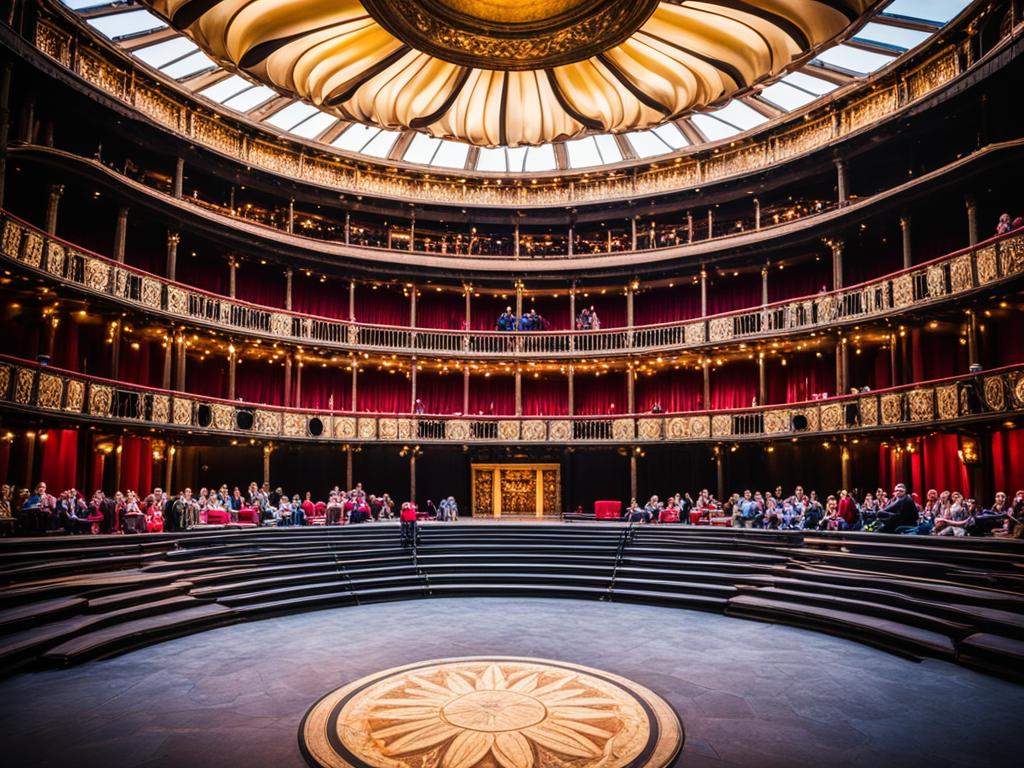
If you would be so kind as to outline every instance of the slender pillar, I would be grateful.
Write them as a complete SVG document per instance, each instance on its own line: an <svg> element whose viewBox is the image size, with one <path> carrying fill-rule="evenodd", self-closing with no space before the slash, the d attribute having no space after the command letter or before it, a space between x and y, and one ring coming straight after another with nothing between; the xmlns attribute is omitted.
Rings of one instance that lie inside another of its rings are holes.
<svg viewBox="0 0 1024 768"><path fill-rule="evenodd" d="M766 264L761 268L762 288L761 292L762 296L762 304L766 306L769 302L768 277L769 273L769 266ZM767 330L766 328L761 330Z"/></svg>
<svg viewBox="0 0 1024 768"><path fill-rule="evenodd" d="M166 450L164 488L170 497L172 493L174 462L177 451L176 445L169 444ZM101 486L101 482L97 480L96 484Z"/></svg>
<svg viewBox="0 0 1024 768"><path fill-rule="evenodd" d="M23 486L34 491L36 486L34 484L34 469L37 435L35 431L28 431L26 434L26 466Z"/></svg>
<svg viewBox="0 0 1024 768"><path fill-rule="evenodd" d="M187 343L183 331L177 338L177 373L175 389L180 392L185 391L186 375L187 356L186 352L187 348Z"/></svg>
<svg viewBox="0 0 1024 768"><path fill-rule="evenodd" d="M627 328L631 330L634 326L635 289L633 287L635 283L632 283L626 287L626 316Z"/></svg>
<svg viewBox="0 0 1024 768"><path fill-rule="evenodd" d="M358 396L358 387L357 383L358 379L358 359L353 356L352 365L350 412L357 412ZM413 368L415 368L417 364L413 363Z"/></svg>
<svg viewBox="0 0 1024 768"><path fill-rule="evenodd" d="M462 402L463 404L462 411L464 415L469 415L470 379L471 374L469 364L463 366L463 395Z"/></svg>
<svg viewBox="0 0 1024 768"><path fill-rule="evenodd" d="M575 325L577 316L576 307L576 286L575 281L573 281L570 288L569 294L570 323L572 328L576 327Z"/></svg>
<svg viewBox="0 0 1024 768"><path fill-rule="evenodd" d="M350 220L350 212L346 210L345 214L344 235L344 241L346 245L350 244L351 223Z"/></svg>
<svg viewBox="0 0 1024 768"><path fill-rule="evenodd" d="M410 230L410 235L409 250L414 252L415 248L415 233L416 219L415 210L413 210L411 215Z"/></svg>
<svg viewBox="0 0 1024 768"><path fill-rule="evenodd" d="M761 207L759 199L755 198L753 202L754 202L755 215L755 230L761 230Z"/></svg>
<svg viewBox="0 0 1024 768"><path fill-rule="evenodd" d="M609 227L606 231L606 252L611 254L612 250L612 233Z"/></svg>
<svg viewBox="0 0 1024 768"><path fill-rule="evenodd" d="M852 486L851 469L851 457L849 449L846 445L842 445L840 450L841 468L841 478L842 488L849 492Z"/></svg>
<svg viewBox="0 0 1024 768"><path fill-rule="evenodd" d="M9 139L10 109L10 92L12 69L11 61L4 61L0 66L0 208L4 206L5 194L6 164Z"/></svg>
<svg viewBox="0 0 1024 768"><path fill-rule="evenodd" d="M416 502L416 478L417 480L416 466L417 452L415 447L410 450L409 462L410 484L410 501L414 503Z"/></svg>
<svg viewBox="0 0 1024 768"><path fill-rule="evenodd" d="M758 393L758 403L763 406L767 404L766 373L766 359L762 352L758 358L758 372L759 376Z"/></svg>
<svg viewBox="0 0 1024 768"><path fill-rule="evenodd" d="M568 231L568 238L567 253L570 257L574 255L574 226L570 224Z"/></svg>
<svg viewBox="0 0 1024 768"><path fill-rule="evenodd" d="M706 358L703 362L703 410L710 410L710 360Z"/></svg>
<svg viewBox="0 0 1024 768"><path fill-rule="evenodd" d="M285 270L285 309L291 312L293 304L293 270L289 268Z"/></svg>
<svg viewBox="0 0 1024 768"><path fill-rule="evenodd" d="M637 477L637 457L636 448L635 446L630 449L630 495L631 499L637 499L638 504L640 500L637 497L638 490Z"/></svg>
<svg viewBox="0 0 1024 768"><path fill-rule="evenodd" d="M848 389L846 377L847 362L845 358L846 352L846 346L845 339L842 339L836 343L835 352L836 374L836 395L843 395Z"/></svg>
<svg viewBox="0 0 1024 768"><path fill-rule="evenodd" d="M844 242L838 239L829 242L832 253L832 285L834 291L843 288L843 262Z"/></svg>
<svg viewBox="0 0 1024 768"><path fill-rule="evenodd" d="M173 187L173 194L175 198L182 199L183 193L184 159L181 157L176 158L176 163Z"/></svg>
<svg viewBox="0 0 1024 768"><path fill-rule="evenodd" d="M167 237L166 256L166 278L171 281L176 281L176 268L177 252L180 241L180 235L176 232L168 231Z"/></svg>
<svg viewBox="0 0 1024 768"><path fill-rule="evenodd" d="M977 316L973 309L967 311L968 319L968 350L969 366L974 366L979 365L978 342L978 329Z"/></svg>
<svg viewBox="0 0 1024 768"><path fill-rule="evenodd" d="M235 400L236 396L236 379L237 357L236 349L233 344L229 344L228 369L228 400Z"/></svg>
<svg viewBox="0 0 1024 768"><path fill-rule="evenodd" d="M848 203L848 191L847 166L845 161L837 158L835 164L837 177L837 201L840 207L845 207Z"/></svg>
<svg viewBox="0 0 1024 768"><path fill-rule="evenodd" d="M968 243L972 246L976 244L979 240L977 209L976 199L972 196L968 196L965 202L967 214L968 228Z"/></svg>
<svg viewBox="0 0 1024 768"><path fill-rule="evenodd" d="M353 452L351 444L344 446L346 457L346 489L351 489L354 487L353 466Z"/></svg>
<svg viewBox="0 0 1024 768"><path fill-rule="evenodd" d="M418 293L416 285L412 285L409 289L410 293L410 302L409 321L410 327L416 328L417 324L417 295Z"/></svg>
<svg viewBox="0 0 1024 768"><path fill-rule="evenodd" d="M111 339L111 378L115 380L119 378L120 360L120 353L122 337L122 324L120 320L116 320L112 322Z"/></svg>
<svg viewBox="0 0 1024 768"><path fill-rule="evenodd" d="M571 363L568 367L567 376L568 398L567 396L568 408L568 414L570 417L574 416L574 367Z"/></svg>
<svg viewBox="0 0 1024 768"><path fill-rule="evenodd" d="M413 357L411 360L410 381L410 411L415 413L415 405L418 394L417 357Z"/></svg>
<svg viewBox="0 0 1024 768"><path fill-rule="evenodd" d="M287 232L291 235L294 231L294 220L295 216L294 203L294 198L290 198L289 201L287 221Z"/></svg>
<svg viewBox="0 0 1024 768"><path fill-rule="evenodd" d="M694 238L694 223L692 211L687 210L687 244L692 243Z"/></svg>
<svg viewBox="0 0 1024 768"><path fill-rule="evenodd" d="M903 269L909 269L912 265L912 248L911 219L909 215L900 216L900 224L902 240Z"/></svg>
<svg viewBox="0 0 1024 768"><path fill-rule="evenodd" d="M724 464L725 454L720 446L715 448L716 482L716 491L719 502L725 502Z"/></svg>
<svg viewBox="0 0 1024 768"><path fill-rule="evenodd" d="M524 287L521 281L516 281L515 306L517 324L520 317L521 318L523 311L523 291Z"/></svg>
<svg viewBox="0 0 1024 768"><path fill-rule="evenodd" d="M270 484L271 480L270 463L274 447L272 443L269 443L263 447L263 474L262 479L264 483Z"/></svg>
<svg viewBox="0 0 1024 768"><path fill-rule="evenodd" d="M355 322L356 318L356 284L353 280L349 285L348 312L348 318L350 322Z"/></svg>
<svg viewBox="0 0 1024 768"><path fill-rule="evenodd" d="M165 338L164 355L162 378L162 388L165 390L171 390L171 383L172 363L174 343L174 330L172 327Z"/></svg>
<svg viewBox="0 0 1024 768"><path fill-rule="evenodd" d="M283 405L287 408L292 406L292 355L289 353L285 355L284 364L284 378L283 382L284 390Z"/></svg>
<svg viewBox="0 0 1024 768"><path fill-rule="evenodd" d="M701 305L701 317L707 317L707 271L702 266L700 273L700 291L701 297L700 301Z"/></svg>
<svg viewBox="0 0 1024 768"><path fill-rule="evenodd" d="M301 393L302 387L302 372L304 367L304 363L298 355L296 355L296 381L293 405L297 408L302 408L302 402Z"/></svg>
<svg viewBox="0 0 1024 768"><path fill-rule="evenodd" d="M708 236L708 240L714 237L713 233L714 221L714 214L713 209L709 208L707 214Z"/></svg>
<svg viewBox="0 0 1024 768"><path fill-rule="evenodd" d="M113 256L115 260L120 263L124 262L125 258L127 227L128 207L124 206L119 207L115 230L113 249Z"/></svg>
<svg viewBox="0 0 1024 768"><path fill-rule="evenodd" d="M630 241L631 245L630 250L635 252L638 248L637 227L636 216L630 216Z"/></svg>
<svg viewBox="0 0 1024 768"><path fill-rule="evenodd" d="M229 260L229 298L234 299L237 295L236 290L237 280L236 282L237 275L238 263L236 259L233 258Z"/></svg>
<svg viewBox="0 0 1024 768"><path fill-rule="evenodd" d="M522 374L521 369L517 368L515 372L515 415L518 417L522 416L523 411L522 404Z"/></svg>
<svg viewBox="0 0 1024 768"><path fill-rule="evenodd" d="M627 404L626 413L631 415L636 413L635 392L635 373L632 362L627 367L626 371L627 379Z"/></svg>
<svg viewBox="0 0 1024 768"><path fill-rule="evenodd" d="M514 231L514 235L513 254L516 259L518 259L520 255L520 224L518 219L515 224Z"/></svg>
<svg viewBox="0 0 1024 768"><path fill-rule="evenodd" d="M119 436L115 450L114 489L122 489L123 446L123 436Z"/></svg>
<svg viewBox="0 0 1024 768"><path fill-rule="evenodd" d="M890 357L890 386L898 386L901 382L901 377L899 373L897 347L897 336L892 334L889 341Z"/></svg>
<svg viewBox="0 0 1024 768"><path fill-rule="evenodd" d="M471 309L472 287L467 284L464 288L464 307L465 311L464 316L464 327L467 332L471 329L472 314Z"/></svg>
<svg viewBox="0 0 1024 768"><path fill-rule="evenodd" d="M64 185L58 184L52 184L49 188L48 204L46 214L46 232L51 235L56 235L59 204L64 191Z"/></svg>

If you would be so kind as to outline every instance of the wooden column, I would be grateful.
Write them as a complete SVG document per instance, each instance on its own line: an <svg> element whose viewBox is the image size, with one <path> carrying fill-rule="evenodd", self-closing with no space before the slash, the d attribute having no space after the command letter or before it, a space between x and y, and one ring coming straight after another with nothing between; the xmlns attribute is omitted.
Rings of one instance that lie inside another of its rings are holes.
<svg viewBox="0 0 1024 768"><path fill-rule="evenodd" d="M844 242L841 240L834 240L829 243L832 253L832 285L834 291L843 288L843 264Z"/></svg>
<svg viewBox="0 0 1024 768"><path fill-rule="evenodd" d="M114 489L120 489L123 487L122 482L123 450L123 436L119 436L115 450Z"/></svg>
<svg viewBox="0 0 1024 768"><path fill-rule="evenodd" d="M346 445L344 448L346 456L346 481L345 490L349 490L354 487L353 466L353 445Z"/></svg>
<svg viewBox="0 0 1024 768"><path fill-rule="evenodd" d="M350 244L351 239L350 236L351 230L350 215L350 211L345 211L344 238L344 242L346 245Z"/></svg>
<svg viewBox="0 0 1024 768"><path fill-rule="evenodd" d="M469 415L470 381L471 374L469 365L467 363L463 368L463 395L462 402L463 404L462 411L464 415Z"/></svg>
<svg viewBox="0 0 1024 768"><path fill-rule="evenodd" d="M844 444L840 448L841 471L841 480L842 488L849 492L852 486L851 469L851 455L848 447Z"/></svg>
<svg viewBox="0 0 1024 768"><path fill-rule="evenodd" d="M965 201L968 225L968 243L972 246L976 244L979 240L979 235L976 199L972 196L968 196Z"/></svg>
<svg viewBox="0 0 1024 768"><path fill-rule="evenodd" d="M626 289L626 308L627 328L632 329L634 325L634 283L631 283Z"/></svg>
<svg viewBox="0 0 1024 768"><path fill-rule="evenodd" d="M171 379L174 342L174 330L172 326L165 339L164 356L162 376L162 388L165 390L171 390Z"/></svg>
<svg viewBox="0 0 1024 768"><path fill-rule="evenodd" d="M890 386L898 386L901 382L901 377L899 373L897 347L897 338L896 334L891 334L889 342L890 354Z"/></svg>
<svg viewBox="0 0 1024 768"><path fill-rule="evenodd" d="M177 252L180 241L180 235L176 232L168 231L166 245L166 264L165 273L168 280L172 281L176 281L176 270Z"/></svg>
<svg viewBox="0 0 1024 768"><path fill-rule="evenodd" d="M229 298L235 299L237 295L237 277L238 261L232 257L228 262L229 270Z"/></svg>
<svg viewBox="0 0 1024 768"><path fill-rule="evenodd" d="M228 400L235 400L236 396L236 379L237 357L236 349L233 344L229 344L228 351L229 351L228 362Z"/></svg>
<svg viewBox="0 0 1024 768"><path fill-rule="evenodd" d="M514 231L514 248L513 252L514 258L518 259L520 255L520 224L518 219L515 224Z"/></svg>
<svg viewBox="0 0 1024 768"><path fill-rule="evenodd" d="M900 225L902 241L903 269L909 269L912 265L912 247L911 224L911 219L909 215L900 216Z"/></svg>
<svg viewBox="0 0 1024 768"><path fill-rule="evenodd" d="M170 497L172 495L174 463L177 449L175 445L169 443L166 452L164 488ZM101 486L101 482L97 481L97 486Z"/></svg>
<svg viewBox="0 0 1024 768"><path fill-rule="evenodd" d="M415 284L409 287L410 296L409 319L409 326L415 328L417 324L417 296L418 292Z"/></svg>
<svg viewBox="0 0 1024 768"><path fill-rule="evenodd" d="M845 207L848 203L848 191L847 166L845 161L837 158L835 161L837 184L837 201L840 207Z"/></svg>
<svg viewBox="0 0 1024 768"><path fill-rule="evenodd" d="M574 228L571 224L568 229L567 253L571 258L574 254Z"/></svg>
<svg viewBox="0 0 1024 768"><path fill-rule="evenodd" d="M761 278L762 288L761 292L762 296L762 305L767 305L769 302L769 295L768 282L769 268L766 263L761 270ZM768 329L762 329L763 331Z"/></svg>
<svg viewBox="0 0 1024 768"><path fill-rule="evenodd" d="M110 367L112 379L119 379L120 365L120 356L122 336L122 323L119 319L112 322L111 339L112 337L111 348L111 365Z"/></svg>
<svg viewBox="0 0 1024 768"><path fill-rule="evenodd" d="M358 359L353 355L352 362L352 368L350 412L357 412L357 403L358 387L357 383L358 373ZM415 363L413 363L413 367L415 367Z"/></svg>
<svg viewBox="0 0 1024 768"><path fill-rule="evenodd" d="M710 410L710 359L705 359L702 364L703 370L703 398L704 400L702 410Z"/></svg>
<svg viewBox="0 0 1024 768"><path fill-rule="evenodd" d="M49 188L48 205L47 203L45 231L50 235L56 235L59 204L64 191L64 185L60 184L52 184Z"/></svg>
<svg viewBox="0 0 1024 768"><path fill-rule="evenodd" d="M34 492L35 488L33 475L34 471L37 435L35 431L27 431L26 436L25 471L23 487L27 488Z"/></svg>
<svg viewBox="0 0 1024 768"><path fill-rule="evenodd" d="M410 412L414 412L415 408L415 404L417 397L418 390L417 373L417 359L414 355L411 360L410 379Z"/></svg>
<svg viewBox="0 0 1024 768"><path fill-rule="evenodd" d="M835 375L836 385L836 395L840 395L844 394L847 388L844 376L844 353L845 345L842 339L836 343L835 352L835 359L836 371Z"/></svg>
<svg viewBox="0 0 1024 768"><path fill-rule="evenodd" d="M465 306L464 325L466 331L469 332L471 328L471 322L472 316L471 309L472 287L473 286L467 285L464 288L464 302Z"/></svg>
<svg viewBox="0 0 1024 768"><path fill-rule="evenodd" d="M761 230L761 207L759 199L755 198L753 201L755 210L755 230Z"/></svg>
<svg viewBox="0 0 1024 768"><path fill-rule="evenodd" d="M630 250L635 252L638 248L637 225L636 216L630 216Z"/></svg>
<svg viewBox="0 0 1024 768"><path fill-rule="evenodd" d="M292 407L292 357L291 353L286 353L284 360L284 366L283 383L284 389L283 402L284 408Z"/></svg>
<svg viewBox="0 0 1024 768"><path fill-rule="evenodd" d="M714 235L713 236L714 216L713 209L709 208L707 213L708 235L708 239L712 239Z"/></svg>
<svg viewBox="0 0 1024 768"><path fill-rule="evenodd" d="M295 216L294 203L294 198L290 198L289 201L287 219L287 232L290 234L294 233L294 220Z"/></svg>
<svg viewBox="0 0 1024 768"><path fill-rule="evenodd" d="M348 318L350 322L355 322L356 318L356 285L355 281L351 281L349 285L348 312Z"/></svg>
<svg viewBox="0 0 1024 768"><path fill-rule="evenodd" d="M116 262L123 263L125 259L127 227L127 221L129 210L126 206L119 207L115 228L113 251L113 257Z"/></svg>
<svg viewBox="0 0 1024 768"><path fill-rule="evenodd" d="M515 302L516 324L516 329L518 330L518 324L523 312L523 291L524 287L522 282L517 280L515 286Z"/></svg>
<svg viewBox="0 0 1024 768"><path fill-rule="evenodd" d="M700 293L701 317L707 317L707 271L703 266L700 271Z"/></svg>
<svg viewBox="0 0 1024 768"><path fill-rule="evenodd" d="M173 197L180 199L184 196L183 195L184 159L181 157L176 158L176 163L173 186Z"/></svg>
<svg viewBox="0 0 1024 768"><path fill-rule="evenodd" d="M415 210L413 210L411 215L410 230L410 237L409 250L414 252L415 248L414 246L415 240L415 231L416 219Z"/></svg>
<svg viewBox="0 0 1024 768"><path fill-rule="evenodd" d="M302 372L304 367L304 363L298 355L296 355L296 381L293 402L293 406L300 409L302 406L301 392L302 384Z"/></svg>
<svg viewBox="0 0 1024 768"><path fill-rule="evenodd" d="M269 443L263 447L263 474L262 479L264 483L270 484L271 488L275 487L271 483L270 461L274 448L273 443Z"/></svg>
<svg viewBox="0 0 1024 768"><path fill-rule="evenodd" d="M979 355L977 315L974 310L967 310L968 335L967 333L969 366L972 367L979 365L980 360Z"/></svg>
<svg viewBox="0 0 1024 768"><path fill-rule="evenodd" d="M637 497L638 490L637 475L637 455L635 446L630 448L630 465L629 469L630 475L630 495L631 499L637 499L638 504L640 500Z"/></svg>
<svg viewBox="0 0 1024 768"><path fill-rule="evenodd" d="M410 450L409 464L410 480L410 501L415 504L416 500L416 449L414 448Z"/></svg>
<svg viewBox="0 0 1024 768"><path fill-rule="evenodd" d="M293 270L289 268L285 270L285 276L286 282L285 286L286 290L285 300L286 310L291 311L293 304Z"/></svg>
<svg viewBox="0 0 1024 768"><path fill-rule="evenodd" d="M758 372L759 376L758 393L758 404L763 406L767 404L766 373L766 360L763 352L758 356Z"/></svg>
<svg viewBox="0 0 1024 768"><path fill-rule="evenodd" d="M522 404L522 374L521 369L517 367L515 374L515 415L518 417L522 416L523 411Z"/></svg>
<svg viewBox="0 0 1024 768"><path fill-rule="evenodd" d="M687 210L687 244L692 243L694 238L694 223L692 211Z"/></svg>
<svg viewBox="0 0 1024 768"><path fill-rule="evenodd" d="M626 372L627 380L627 404L626 413L631 415L636 413L635 400L635 373L632 361L627 366Z"/></svg>
<svg viewBox="0 0 1024 768"><path fill-rule="evenodd" d="M725 455L723 450L720 446L715 448L716 482L716 491L717 497L720 503L724 503L725 499L724 465Z"/></svg>
<svg viewBox="0 0 1024 768"><path fill-rule="evenodd" d="M574 416L574 366L570 364L567 371L568 401L568 414L570 417Z"/></svg>

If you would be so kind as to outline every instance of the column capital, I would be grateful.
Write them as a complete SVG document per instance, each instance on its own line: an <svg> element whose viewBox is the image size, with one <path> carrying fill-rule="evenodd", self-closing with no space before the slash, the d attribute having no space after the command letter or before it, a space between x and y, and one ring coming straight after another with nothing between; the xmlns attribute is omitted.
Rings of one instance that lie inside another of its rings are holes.
<svg viewBox="0 0 1024 768"><path fill-rule="evenodd" d="M181 237L179 232L173 232L169 231L167 235L167 241L169 245L179 245Z"/></svg>
<svg viewBox="0 0 1024 768"><path fill-rule="evenodd" d="M50 196L58 198L62 196L65 190L65 185L61 184L51 184L49 188Z"/></svg>
<svg viewBox="0 0 1024 768"><path fill-rule="evenodd" d="M899 219L901 230L906 230L910 228L911 224L911 216L908 214L902 214Z"/></svg>

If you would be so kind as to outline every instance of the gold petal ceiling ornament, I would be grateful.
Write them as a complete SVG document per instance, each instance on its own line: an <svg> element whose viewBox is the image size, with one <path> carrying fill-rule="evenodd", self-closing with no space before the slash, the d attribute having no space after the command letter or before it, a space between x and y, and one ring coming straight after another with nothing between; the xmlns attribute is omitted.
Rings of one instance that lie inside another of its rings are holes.
<svg viewBox="0 0 1024 768"><path fill-rule="evenodd" d="M412 129L481 146L534 145L598 132L613 133L653 127L697 109L723 104L730 98L779 75L843 33L880 0L348 0L143 0L223 65L348 120L389 129Z"/></svg>

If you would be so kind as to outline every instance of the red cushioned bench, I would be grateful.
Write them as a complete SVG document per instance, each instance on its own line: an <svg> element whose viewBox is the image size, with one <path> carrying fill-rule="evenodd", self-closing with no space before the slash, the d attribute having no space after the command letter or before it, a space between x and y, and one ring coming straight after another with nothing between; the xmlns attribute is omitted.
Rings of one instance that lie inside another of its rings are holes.
<svg viewBox="0 0 1024 768"><path fill-rule="evenodd" d="M600 520L621 520L621 509L622 505L621 501L601 500L603 501L595 501L594 508L595 519Z"/></svg>
<svg viewBox="0 0 1024 768"><path fill-rule="evenodd" d="M659 512L658 523L680 523L680 518L679 511L676 509L664 509Z"/></svg>

